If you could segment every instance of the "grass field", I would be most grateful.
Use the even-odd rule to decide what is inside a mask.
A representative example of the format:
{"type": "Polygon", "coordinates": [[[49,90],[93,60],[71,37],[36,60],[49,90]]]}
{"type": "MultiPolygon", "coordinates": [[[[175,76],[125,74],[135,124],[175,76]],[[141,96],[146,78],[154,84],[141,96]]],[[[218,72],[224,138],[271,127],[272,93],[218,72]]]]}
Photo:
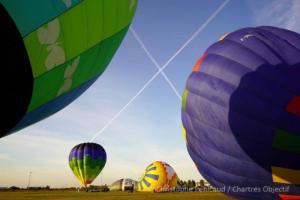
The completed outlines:
{"type": "Polygon", "coordinates": [[[52,191],[32,192],[24,191],[22,192],[0,192],[0,200],[142,200],[146,199],[161,200],[169,200],[173,199],[178,200],[231,200],[232,198],[226,196],[220,193],[210,192],[201,192],[179,193],[142,193],[134,192],[136,193],[118,192],[98,192],[94,193],[67,191],[52,191]]]}

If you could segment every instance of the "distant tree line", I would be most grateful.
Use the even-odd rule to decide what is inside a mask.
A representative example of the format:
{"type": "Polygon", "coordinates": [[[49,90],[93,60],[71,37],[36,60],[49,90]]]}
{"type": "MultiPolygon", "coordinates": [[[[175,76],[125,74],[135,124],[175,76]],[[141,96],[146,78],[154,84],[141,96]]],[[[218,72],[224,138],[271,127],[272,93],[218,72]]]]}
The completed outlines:
{"type": "Polygon", "coordinates": [[[21,188],[17,186],[5,187],[0,187],[0,191],[11,191],[26,190],[33,190],[31,191],[36,190],[50,190],[50,186],[48,185],[44,187],[39,186],[37,187],[33,187],[21,188]]]}
{"type": "Polygon", "coordinates": [[[213,189],[213,188],[209,183],[202,179],[197,182],[194,180],[180,180],[176,183],[178,183],[178,186],[175,191],[188,192],[195,192],[212,191],[213,189]]]}
{"type": "Polygon", "coordinates": [[[188,181],[184,180],[180,180],[177,182],[179,186],[184,187],[184,186],[189,188],[193,188],[197,186],[201,187],[205,187],[206,185],[205,186],[205,182],[202,178],[199,182],[197,182],[194,180],[186,180],[188,181]]]}
{"type": "MultiPolygon", "coordinates": [[[[109,191],[109,187],[105,184],[105,185],[98,186],[94,185],[90,185],[88,188],[82,187],[78,187],[58,188],[50,188],[50,186],[48,185],[44,187],[33,187],[21,188],[16,186],[6,187],[0,187],[0,191],[16,191],[23,190],[31,191],[48,190],[52,190],[71,191],[78,191],[101,192],[107,192],[109,191]]],[[[176,188],[184,189],[181,191],[196,191],[202,188],[210,188],[211,186],[207,184],[208,183],[203,180],[202,179],[197,182],[194,180],[180,180],[176,183],[178,183],[178,187],[176,188]]]]}

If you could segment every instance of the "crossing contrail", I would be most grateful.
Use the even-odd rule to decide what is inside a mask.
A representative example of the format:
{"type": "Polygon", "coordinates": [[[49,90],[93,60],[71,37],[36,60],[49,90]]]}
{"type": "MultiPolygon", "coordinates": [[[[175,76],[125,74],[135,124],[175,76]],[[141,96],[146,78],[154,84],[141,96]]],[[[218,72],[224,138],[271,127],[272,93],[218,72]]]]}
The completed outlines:
{"type": "MultiPolygon", "coordinates": [[[[161,68],[157,61],[156,60],[148,50],[145,45],[142,41],[139,36],[136,32],[131,26],[130,29],[130,30],[133,35],[138,42],[149,58],[159,71],[160,68],[161,70],[161,68]]],[[[177,90],[174,85],[167,76],[164,72],[165,71],[161,71],[161,74],[169,85],[170,85],[171,88],[179,99],[180,101],[182,100],[181,96],[177,90]]]]}
{"type": "Polygon", "coordinates": [[[155,78],[172,62],[176,57],[192,40],[197,37],[197,35],[205,29],[209,24],[223,9],[230,1],[231,0],[225,0],[209,17],[196,31],[174,54],[155,74],[151,77],[135,95],[121,108],[119,112],[118,112],[104,125],[102,129],[97,132],[96,133],[92,138],[90,141],[91,142],[93,141],[114,122],[114,120],[118,118],[123,111],[126,110],[129,105],[140,95],[155,78]]]}

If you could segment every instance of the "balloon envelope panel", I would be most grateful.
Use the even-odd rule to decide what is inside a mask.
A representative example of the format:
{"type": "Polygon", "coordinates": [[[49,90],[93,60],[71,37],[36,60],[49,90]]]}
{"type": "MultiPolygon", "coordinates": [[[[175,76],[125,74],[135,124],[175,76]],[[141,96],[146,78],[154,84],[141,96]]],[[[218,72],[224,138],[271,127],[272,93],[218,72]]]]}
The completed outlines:
{"type": "Polygon", "coordinates": [[[188,79],[186,89],[183,96],[182,119],[186,134],[187,146],[189,153],[202,175],[215,187],[226,187],[226,191],[230,194],[240,198],[251,199],[278,199],[280,195],[300,195],[300,46],[300,35],[291,31],[274,27],[257,27],[240,29],[223,37],[220,41],[210,46],[196,64],[188,79]]]}
{"type": "Polygon", "coordinates": [[[101,145],[94,143],[81,143],[83,144],[76,145],[71,151],[69,155],[69,165],[74,174],[78,179],[81,183],[82,185],[86,187],[87,185],[92,183],[93,181],[98,175],[101,172],[105,165],[106,161],[106,153],[104,149],[101,145]]]}
{"type": "Polygon", "coordinates": [[[91,85],[103,72],[115,53],[126,33],[133,17],[137,2],[133,0],[120,1],[116,0],[73,0],[65,1],[59,0],[29,1],[5,0],[0,0],[1,18],[3,33],[6,39],[1,48],[5,53],[3,60],[10,65],[2,69],[1,74],[5,74],[3,81],[11,84],[1,85],[4,109],[2,113],[4,121],[0,128],[0,137],[21,129],[44,118],[49,116],[63,108],[75,99],[91,85]]]}
{"type": "Polygon", "coordinates": [[[165,190],[167,191],[177,186],[177,181],[179,180],[177,175],[173,168],[168,164],[164,162],[160,161],[156,161],[156,162],[150,164],[143,173],[141,177],[138,181],[137,183],[138,189],[138,191],[145,192],[151,192],[155,191],[156,192],[160,192],[165,190]]]}

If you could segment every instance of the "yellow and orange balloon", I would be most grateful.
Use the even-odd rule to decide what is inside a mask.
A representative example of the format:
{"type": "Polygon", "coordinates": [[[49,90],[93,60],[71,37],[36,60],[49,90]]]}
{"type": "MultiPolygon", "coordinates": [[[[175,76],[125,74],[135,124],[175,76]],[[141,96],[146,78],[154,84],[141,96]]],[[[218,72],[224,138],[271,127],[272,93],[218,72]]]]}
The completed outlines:
{"type": "Polygon", "coordinates": [[[173,189],[178,185],[177,183],[179,179],[176,173],[172,167],[168,164],[164,162],[160,161],[155,161],[148,166],[138,181],[138,191],[145,192],[158,192],[169,191],[173,189]]]}

